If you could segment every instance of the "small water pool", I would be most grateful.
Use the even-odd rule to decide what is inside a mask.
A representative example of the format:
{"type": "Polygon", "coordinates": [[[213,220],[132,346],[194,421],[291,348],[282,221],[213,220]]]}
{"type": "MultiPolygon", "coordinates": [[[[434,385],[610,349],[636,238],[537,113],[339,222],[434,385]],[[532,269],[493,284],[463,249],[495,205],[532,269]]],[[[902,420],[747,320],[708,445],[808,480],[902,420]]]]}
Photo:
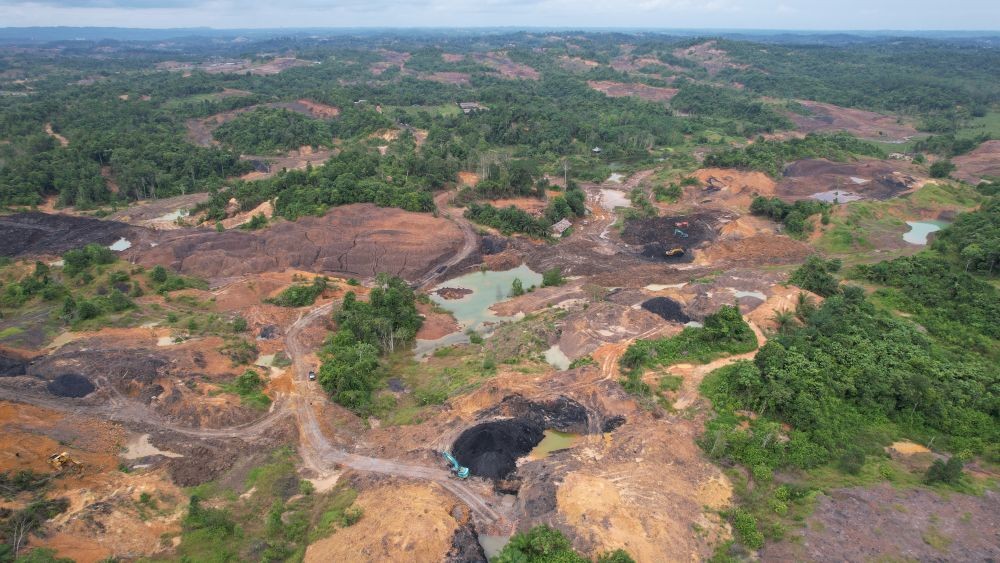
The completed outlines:
{"type": "Polygon", "coordinates": [[[114,251],[119,252],[126,250],[132,246],[132,242],[123,237],[118,240],[109,246],[109,250],[110,249],[114,251]]]}
{"type": "Polygon", "coordinates": [[[729,290],[737,299],[745,297],[750,297],[758,299],[762,301],[767,301],[767,296],[763,292],[757,291],[750,291],[740,290],[733,288],[728,288],[729,290]]]}
{"type": "Polygon", "coordinates": [[[840,203],[846,203],[856,201],[862,199],[862,196],[853,192],[840,190],[831,190],[814,194],[810,197],[824,202],[831,203],[835,202],[840,203]]]}
{"type": "Polygon", "coordinates": [[[181,218],[189,216],[189,211],[186,209],[178,209],[172,212],[167,213],[154,219],[155,222],[173,222],[181,218]]]}
{"type": "Polygon", "coordinates": [[[581,436],[576,434],[551,430],[544,430],[544,436],[541,442],[532,449],[528,456],[528,460],[534,460],[545,459],[554,452],[572,447],[581,436]]]}
{"type": "Polygon", "coordinates": [[[492,305],[508,299],[514,279],[519,279],[526,290],[533,285],[540,286],[542,281],[542,275],[533,271],[526,264],[510,270],[474,272],[446,281],[439,285],[430,293],[430,297],[438,306],[451,312],[460,326],[460,330],[435,340],[416,340],[416,356],[422,357],[437,348],[448,345],[468,342],[467,330],[481,331],[486,324],[510,320],[517,318],[496,315],[489,309],[492,305]],[[445,299],[435,291],[444,287],[466,289],[472,292],[457,299],[445,299]]]}
{"type": "Polygon", "coordinates": [[[601,205],[607,210],[612,211],[617,207],[631,207],[631,202],[628,198],[627,194],[619,190],[611,189],[600,189],[601,199],[601,205]]]}
{"type": "Polygon", "coordinates": [[[928,236],[930,233],[937,232],[949,224],[947,222],[937,221],[908,221],[906,222],[910,229],[908,232],[903,234],[903,240],[908,243],[918,245],[926,245],[928,241],[928,236]]]}

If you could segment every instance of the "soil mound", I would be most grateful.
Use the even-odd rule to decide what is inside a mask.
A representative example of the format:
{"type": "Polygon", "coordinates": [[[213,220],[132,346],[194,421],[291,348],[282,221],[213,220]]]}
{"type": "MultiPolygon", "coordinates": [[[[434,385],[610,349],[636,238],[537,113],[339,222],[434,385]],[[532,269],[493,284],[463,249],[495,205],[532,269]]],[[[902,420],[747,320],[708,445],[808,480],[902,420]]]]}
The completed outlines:
{"type": "Polygon", "coordinates": [[[90,380],[80,375],[71,373],[59,375],[47,385],[47,389],[51,394],[64,397],[80,398],[92,393],[96,388],[90,380]]]}
{"type": "Polygon", "coordinates": [[[687,323],[692,319],[684,312],[680,303],[672,299],[665,297],[656,297],[646,301],[641,304],[642,308],[650,312],[655,314],[668,321],[682,323],[687,323]]]}
{"type": "Polygon", "coordinates": [[[24,212],[0,218],[0,256],[17,257],[24,255],[48,254],[57,255],[90,243],[95,243],[107,246],[122,238],[129,238],[133,228],[127,224],[90,218],[34,212],[24,212]]]}
{"type": "Polygon", "coordinates": [[[516,459],[528,454],[543,438],[543,426],[524,417],[483,423],[468,429],[461,434],[453,445],[452,451],[458,462],[469,468],[471,473],[478,476],[494,479],[501,479],[516,470],[516,459]]]}
{"type": "Polygon", "coordinates": [[[434,292],[445,300],[454,300],[461,299],[465,296],[473,293],[473,291],[465,288],[459,288],[445,287],[434,292]]]}

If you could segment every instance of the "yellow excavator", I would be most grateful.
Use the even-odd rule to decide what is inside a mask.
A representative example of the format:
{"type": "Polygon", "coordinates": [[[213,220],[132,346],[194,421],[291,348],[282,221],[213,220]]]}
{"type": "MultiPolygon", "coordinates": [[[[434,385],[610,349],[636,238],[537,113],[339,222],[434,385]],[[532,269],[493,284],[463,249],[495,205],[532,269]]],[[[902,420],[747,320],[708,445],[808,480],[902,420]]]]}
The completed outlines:
{"type": "Polygon", "coordinates": [[[71,470],[72,471],[78,471],[82,470],[83,464],[69,455],[69,453],[64,451],[64,452],[52,454],[48,459],[48,463],[57,471],[71,470]]]}

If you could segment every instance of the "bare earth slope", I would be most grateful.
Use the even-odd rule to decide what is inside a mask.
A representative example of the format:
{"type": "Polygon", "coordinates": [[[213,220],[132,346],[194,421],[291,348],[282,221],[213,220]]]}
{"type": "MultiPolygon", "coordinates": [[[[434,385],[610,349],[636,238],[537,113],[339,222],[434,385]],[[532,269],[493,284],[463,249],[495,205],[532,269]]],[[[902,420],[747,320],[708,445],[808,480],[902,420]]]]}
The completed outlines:
{"type": "Polygon", "coordinates": [[[366,277],[385,272],[412,280],[424,274],[431,266],[456,253],[463,243],[463,232],[451,221],[423,213],[413,213],[367,204],[354,204],[333,209],[322,217],[306,217],[293,222],[281,222],[261,231],[174,231],[164,236],[154,248],[146,245],[137,253],[139,262],[145,265],[168,264],[183,273],[208,278],[223,278],[293,268],[320,273],[340,273],[353,276],[366,277]]]}

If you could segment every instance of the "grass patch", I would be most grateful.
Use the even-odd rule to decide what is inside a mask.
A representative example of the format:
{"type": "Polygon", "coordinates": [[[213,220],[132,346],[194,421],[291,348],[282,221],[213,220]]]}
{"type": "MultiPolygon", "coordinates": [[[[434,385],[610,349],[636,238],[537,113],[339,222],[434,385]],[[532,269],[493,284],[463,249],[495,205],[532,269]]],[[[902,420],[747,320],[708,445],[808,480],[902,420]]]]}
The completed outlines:
{"type": "Polygon", "coordinates": [[[12,337],[20,334],[25,331],[20,327],[13,326],[2,330],[0,330],[0,339],[4,339],[12,337]]]}
{"type": "Polygon", "coordinates": [[[177,550],[181,560],[200,561],[301,561],[308,543],[329,535],[337,529],[357,522],[363,515],[360,509],[352,506],[358,492],[343,485],[323,494],[315,493],[310,483],[299,479],[296,472],[297,456],[292,448],[284,447],[273,452],[264,463],[252,469],[246,478],[245,487],[248,494],[238,495],[235,491],[221,490],[217,484],[211,483],[190,489],[191,503],[182,522],[181,543],[177,550]]]}

